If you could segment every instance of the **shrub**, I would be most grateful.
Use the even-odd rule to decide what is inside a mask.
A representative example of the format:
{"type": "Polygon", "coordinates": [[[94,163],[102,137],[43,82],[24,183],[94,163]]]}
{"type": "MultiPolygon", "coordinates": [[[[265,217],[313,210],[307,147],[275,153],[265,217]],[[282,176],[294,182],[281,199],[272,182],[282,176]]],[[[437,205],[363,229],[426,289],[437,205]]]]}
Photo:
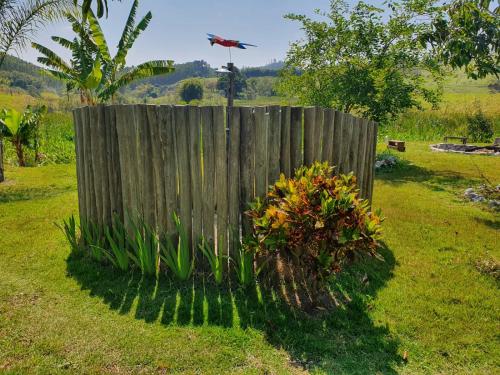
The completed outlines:
{"type": "Polygon", "coordinates": [[[295,273],[303,276],[303,281],[313,302],[317,301],[320,292],[324,292],[328,278],[341,270],[342,265],[360,255],[376,255],[377,240],[381,232],[381,216],[369,211],[369,202],[360,198],[356,185],[356,178],[351,174],[347,175],[333,176],[333,168],[324,163],[317,163],[310,167],[302,167],[296,170],[295,177],[288,180],[283,174],[272,187],[263,201],[257,200],[246,214],[252,218],[254,242],[258,251],[271,258],[276,257],[285,259],[295,273]]]}
{"type": "Polygon", "coordinates": [[[467,116],[467,122],[468,134],[473,142],[481,142],[485,143],[491,141],[493,134],[493,125],[492,121],[485,116],[481,109],[479,109],[471,116],[467,116]]]}
{"type": "Polygon", "coordinates": [[[181,86],[179,94],[182,100],[188,103],[194,100],[202,100],[204,93],[203,85],[199,79],[191,79],[183,82],[181,86]]]}

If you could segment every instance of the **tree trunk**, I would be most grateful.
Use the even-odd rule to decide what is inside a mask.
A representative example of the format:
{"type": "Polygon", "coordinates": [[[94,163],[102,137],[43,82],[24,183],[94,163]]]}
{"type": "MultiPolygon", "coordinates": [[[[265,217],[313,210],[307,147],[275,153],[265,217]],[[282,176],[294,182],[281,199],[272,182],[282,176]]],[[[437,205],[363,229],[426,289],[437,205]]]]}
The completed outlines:
{"type": "Polygon", "coordinates": [[[21,167],[25,167],[26,165],[25,161],[24,156],[23,150],[21,142],[17,141],[13,143],[15,144],[14,145],[16,150],[16,154],[18,159],[19,166],[21,167]]]}
{"type": "Polygon", "coordinates": [[[0,141],[0,183],[4,181],[4,174],[3,157],[3,144],[1,138],[0,141]]]}

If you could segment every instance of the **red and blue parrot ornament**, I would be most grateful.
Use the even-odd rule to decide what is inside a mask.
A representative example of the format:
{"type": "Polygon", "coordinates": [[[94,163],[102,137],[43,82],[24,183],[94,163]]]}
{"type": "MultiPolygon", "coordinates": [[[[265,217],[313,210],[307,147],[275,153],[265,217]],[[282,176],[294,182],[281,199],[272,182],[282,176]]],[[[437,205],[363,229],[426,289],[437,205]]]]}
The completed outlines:
{"type": "Polygon", "coordinates": [[[217,44],[222,46],[231,48],[232,47],[241,49],[245,49],[249,46],[254,47],[258,47],[255,45],[247,43],[243,43],[237,40],[229,40],[213,34],[207,34],[211,45],[217,44]]]}

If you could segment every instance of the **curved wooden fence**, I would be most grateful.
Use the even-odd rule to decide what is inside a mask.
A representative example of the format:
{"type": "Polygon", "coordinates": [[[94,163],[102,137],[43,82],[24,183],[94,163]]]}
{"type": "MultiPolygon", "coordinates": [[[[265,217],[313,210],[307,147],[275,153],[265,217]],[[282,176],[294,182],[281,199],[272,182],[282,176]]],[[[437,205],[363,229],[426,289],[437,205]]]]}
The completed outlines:
{"type": "Polygon", "coordinates": [[[243,214],[249,201],[265,194],[267,187],[279,178],[280,173],[290,176],[297,167],[317,160],[326,161],[338,167],[336,172],[345,173],[353,171],[357,177],[361,196],[370,199],[372,195],[377,124],[333,109],[271,106],[267,107],[234,107],[226,112],[222,106],[117,105],[101,106],[77,108],[73,112],[76,137],[77,170],[80,217],[82,221],[89,220],[101,226],[110,225],[114,212],[123,218],[125,212],[138,214],[149,224],[167,235],[175,232],[171,212],[179,214],[193,244],[203,235],[206,239],[221,241],[234,250],[241,233],[249,230],[249,223],[243,214]]]}

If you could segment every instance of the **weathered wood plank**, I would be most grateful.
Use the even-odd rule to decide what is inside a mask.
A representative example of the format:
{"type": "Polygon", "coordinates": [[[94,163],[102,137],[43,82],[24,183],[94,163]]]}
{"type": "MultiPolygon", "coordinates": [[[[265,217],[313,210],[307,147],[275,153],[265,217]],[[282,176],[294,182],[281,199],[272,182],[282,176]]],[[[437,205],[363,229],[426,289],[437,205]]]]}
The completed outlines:
{"type": "Polygon", "coordinates": [[[193,243],[192,228],[192,207],[191,184],[190,165],[189,146],[189,142],[188,138],[189,134],[187,126],[187,106],[175,106],[174,109],[176,151],[177,157],[177,168],[179,200],[179,217],[188,237],[188,242],[191,247],[193,243]]]}
{"type": "Polygon", "coordinates": [[[99,164],[98,166],[100,179],[99,183],[101,190],[101,207],[102,225],[107,226],[112,225],[112,215],[109,183],[108,162],[107,141],[107,128],[105,116],[105,110],[104,105],[99,105],[94,108],[97,112],[97,122],[96,127],[98,143],[97,154],[99,164]]]}
{"type": "Polygon", "coordinates": [[[280,165],[280,172],[285,174],[288,178],[291,173],[291,156],[290,152],[291,122],[291,110],[289,106],[281,107],[281,130],[280,165]]]}
{"type": "Polygon", "coordinates": [[[279,106],[269,106],[269,117],[268,140],[268,169],[267,184],[270,185],[274,184],[276,180],[278,180],[280,173],[280,164],[281,142],[281,111],[279,106]]]}
{"type": "Polygon", "coordinates": [[[100,144],[99,121],[99,113],[97,105],[92,107],[89,107],[89,119],[90,138],[91,142],[90,146],[91,150],[93,180],[93,188],[95,203],[95,211],[91,219],[101,227],[103,224],[103,200],[102,177],[100,144]]]}
{"type": "Polygon", "coordinates": [[[373,198],[373,191],[375,171],[375,161],[377,141],[378,131],[378,124],[372,121],[371,124],[371,147],[370,159],[369,168],[370,168],[369,181],[367,197],[371,202],[373,198]]]}
{"type": "Polygon", "coordinates": [[[229,200],[229,222],[228,226],[229,230],[229,255],[234,258],[237,254],[240,238],[240,181],[240,126],[241,119],[240,112],[240,108],[234,106],[229,112],[228,116],[230,116],[229,143],[229,152],[228,159],[229,163],[228,178],[229,200]]]}
{"type": "MultiPolygon", "coordinates": [[[[81,108],[77,108],[72,111],[75,136],[76,169],[77,173],[77,184],[79,208],[79,216],[81,222],[86,222],[86,198],[84,168],[84,155],[83,144],[81,108]]],[[[0,169],[3,169],[3,164],[2,145],[0,139],[0,169]]],[[[1,175],[3,171],[0,170],[0,182],[2,182],[2,177],[1,175]]]]}
{"type": "MultiPolygon", "coordinates": [[[[188,106],[188,113],[189,143],[191,181],[191,190],[193,205],[193,237],[195,248],[202,238],[202,185],[201,162],[201,130],[200,111],[199,107],[193,106],[188,106]]],[[[199,252],[195,249],[195,255],[199,252]]]]}
{"type": "Polygon", "coordinates": [[[201,116],[203,156],[203,185],[202,189],[203,195],[203,208],[202,212],[203,220],[203,237],[213,245],[215,237],[214,229],[215,205],[214,189],[215,177],[215,156],[214,135],[213,114],[212,107],[207,106],[205,107],[201,107],[201,116]]]}
{"type": "Polygon", "coordinates": [[[359,172],[357,168],[358,167],[357,162],[358,157],[359,153],[359,136],[360,130],[358,118],[354,117],[352,119],[352,138],[350,150],[349,155],[349,161],[350,171],[352,171],[358,180],[359,172]]]}
{"type": "Polygon", "coordinates": [[[331,108],[326,108],[324,111],[323,134],[322,139],[322,153],[321,160],[328,162],[331,166],[333,163],[333,153],[334,131],[334,122],[335,110],[331,108]]]}
{"type": "Polygon", "coordinates": [[[346,174],[351,173],[350,155],[350,151],[352,144],[353,122],[353,116],[349,114],[344,114],[343,119],[343,125],[341,161],[340,164],[341,173],[346,174]]]}
{"type": "Polygon", "coordinates": [[[158,107],[159,128],[161,145],[160,144],[163,167],[163,176],[164,206],[165,215],[166,235],[171,238],[175,232],[175,225],[172,218],[173,213],[179,214],[179,207],[177,191],[177,177],[176,166],[175,139],[173,111],[173,106],[163,105],[158,107]]]}
{"type": "Polygon", "coordinates": [[[333,165],[335,165],[335,173],[338,174],[340,173],[340,164],[342,159],[343,139],[342,140],[344,124],[343,113],[335,110],[334,121],[333,150],[333,165]]]}
{"type": "Polygon", "coordinates": [[[290,143],[291,167],[290,176],[294,176],[295,169],[303,165],[304,164],[303,143],[303,119],[302,121],[303,113],[303,107],[292,107],[291,110],[290,143]]]}
{"type": "Polygon", "coordinates": [[[374,141],[373,136],[374,132],[373,129],[372,122],[368,120],[364,120],[366,121],[366,128],[367,138],[365,154],[365,172],[364,189],[363,187],[364,193],[364,198],[369,198],[370,190],[370,186],[372,177],[372,165],[376,160],[372,160],[372,154],[371,156],[374,141]]]}
{"type": "Polygon", "coordinates": [[[321,107],[315,107],[315,117],[314,136],[313,140],[314,148],[313,147],[314,153],[313,161],[322,161],[322,149],[324,140],[323,136],[324,124],[325,109],[321,107]]]}
{"type": "Polygon", "coordinates": [[[254,200],[255,196],[255,183],[254,179],[255,175],[255,128],[252,108],[248,107],[240,107],[241,115],[240,148],[240,187],[241,191],[240,210],[242,214],[242,223],[243,235],[251,233],[251,223],[249,218],[244,213],[248,208],[248,204],[254,200]]]}
{"type": "Polygon", "coordinates": [[[155,228],[161,233],[165,233],[167,228],[166,222],[168,214],[166,210],[164,185],[163,176],[164,173],[163,168],[164,166],[161,146],[160,123],[158,107],[154,105],[148,105],[146,108],[146,113],[149,131],[149,138],[150,148],[148,156],[152,171],[151,177],[152,179],[152,188],[154,191],[153,201],[154,207],[154,214],[155,228]]]}
{"type": "Polygon", "coordinates": [[[115,215],[121,220],[123,221],[123,210],[120,165],[120,160],[116,122],[116,106],[106,106],[105,109],[106,144],[108,175],[108,181],[110,202],[111,218],[115,215]]]}
{"type": "Polygon", "coordinates": [[[365,198],[365,189],[366,169],[367,171],[366,164],[366,156],[367,134],[367,121],[363,119],[359,119],[358,124],[360,129],[359,134],[359,150],[357,162],[358,178],[358,184],[360,191],[360,196],[365,198]]]}
{"type": "Polygon", "coordinates": [[[228,172],[226,129],[224,118],[224,110],[222,106],[217,106],[213,108],[214,133],[215,161],[215,183],[216,213],[217,243],[218,251],[222,251],[224,254],[228,254],[228,231],[228,188],[227,184],[228,172]]]}
{"type": "Polygon", "coordinates": [[[309,166],[313,163],[315,158],[315,154],[316,118],[316,107],[308,107],[304,109],[304,129],[303,133],[304,155],[304,164],[309,166]]]}
{"type": "Polygon", "coordinates": [[[268,129],[269,117],[266,113],[264,107],[256,107],[254,110],[255,132],[255,193],[257,197],[262,197],[266,194],[267,188],[267,168],[268,160],[267,156],[268,136],[268,129]]]}

